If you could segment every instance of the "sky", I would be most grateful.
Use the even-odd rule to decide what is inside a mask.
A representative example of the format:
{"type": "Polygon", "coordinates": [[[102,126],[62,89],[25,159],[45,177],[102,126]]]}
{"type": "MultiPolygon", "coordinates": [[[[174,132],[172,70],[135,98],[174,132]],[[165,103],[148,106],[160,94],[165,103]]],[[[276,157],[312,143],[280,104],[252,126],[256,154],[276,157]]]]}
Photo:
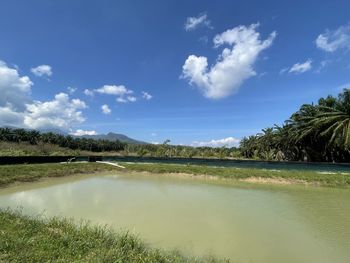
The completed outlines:
{"type": "Polygon", "coordinates": [[[111,132],[121,133],[139,140],[156,143],[170,139],[172,144],[181,144],[197,146],[237,146],[240,139],[258,132],[275,124],[280,125],[303,104],[316,102],[320,97],[338,94],[343,88],[350,87],[350,4],[349,0],[317,1],[248,1],[165,1],[60,0],[0,0],[0,126],[10,126],[44,130],[60,130],[74,135],[101,134],[111,132]]]}

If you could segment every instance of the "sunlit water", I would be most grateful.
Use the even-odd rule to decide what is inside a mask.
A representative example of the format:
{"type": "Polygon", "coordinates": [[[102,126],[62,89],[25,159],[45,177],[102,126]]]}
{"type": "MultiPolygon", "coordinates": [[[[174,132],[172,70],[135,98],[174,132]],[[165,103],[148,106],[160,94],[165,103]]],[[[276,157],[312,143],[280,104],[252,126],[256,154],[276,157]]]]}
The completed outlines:
{"type": "Polygon", "coordinates": [[[154,176],[134,175],[112,175],[54,179],[43,182],[27,184],[0,190],[0,207],[22,208],[25,213],[34,214],[56,215],[90,220],[95,223],[109,224],[114,228],[127,230],[138,235],[149,244],[168,249],[179,249],[184,252],[198,255],[209,254],[230,259],[234,262],[303,262],[307,263],[318,262],[349,262],[350,256],[350,190],[344,189],[318,188],[290,186],[269,186],[227,183],[218,181],[210,181],[154,176]]]}

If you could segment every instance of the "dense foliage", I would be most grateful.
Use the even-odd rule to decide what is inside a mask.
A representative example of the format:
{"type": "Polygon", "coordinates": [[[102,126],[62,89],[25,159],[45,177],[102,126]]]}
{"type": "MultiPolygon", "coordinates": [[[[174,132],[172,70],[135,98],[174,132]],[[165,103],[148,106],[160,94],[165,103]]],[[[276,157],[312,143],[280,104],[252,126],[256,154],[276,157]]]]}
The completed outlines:
{"type": "Polygon", "coordinates": [[[40,143],[38,142],[57,145],[61,147],[66,147],[75,150],[85,150],[94,152],[111,151],[119,151],[123,150],[126,144],[119,141],[96,140],[92,139],[82,138],[73,137],[69,135],[67,136],[50,132],[46,133],[41,133],[35,130],[18,129],[4,128],[0,128],[0,141],[4,141],[20,143],[23,142],[28,142],[33,145],[40,143]]]}
{"type": "Polygon", "coordinates": [[[289,160],[343,162],[350,162],[350,90],[346,89],[336,97],[330,96],[325,98],[321,98],[316,105],[310,104],[305,104],[286,121],[282,127],[276,126],[272,128],[263,129],[259,134],[243,138],[240,145],[241,154],[247,158],[256,158],[270,160],[289,160]]]}
{"type": "Polygon", "coordinates": [[[229,157],[236,158],[240,156],[239,150],[234,147],[230,148],[222,147],[218,148],[206,147],[195,147],[179,145],[170,145],[170,139],[161,144],[135,144],[120,142],[121,141],[100,140],[88,138],[68,136],[57,134],[51,132],[47,133],[41,133],[35,130],[0,128],[0,141],[10,142],[19,144],[28,143],[32,145],[43,144],[57,145],[58,146],[75,150],[83,150],[93,152],[119,152],[124,155],[150,156],[159,157],[183,157],[190,158],[194,157],[219,158],[225,158],[229,157]]]}

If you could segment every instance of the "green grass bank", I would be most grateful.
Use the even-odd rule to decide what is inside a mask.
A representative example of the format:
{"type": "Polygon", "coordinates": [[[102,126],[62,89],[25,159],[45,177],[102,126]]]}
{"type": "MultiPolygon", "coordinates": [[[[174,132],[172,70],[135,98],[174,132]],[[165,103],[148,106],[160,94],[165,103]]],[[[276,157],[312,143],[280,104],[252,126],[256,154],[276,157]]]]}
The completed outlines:
{"type": "Polygon", "coordinates": [[[167,251],[150,247],[138,239],[138,238],[127,233],[116,233],[106,227],[98,226],[93,226],[87,223],[76,224],[72,220],[56,218],[46,219],[29,217],[9,210],[0,210],[0,262],[97,262],[134,263],[199,262],[209,262],[213,263],[218,262],[229,262],[211,257],[194,258],[196,257],[187,257],[176,251],[167,251]]]}
{"type": "Polygon", "coordinates": [[[154,173],[172,173],[196,175],[202,175],[228,179],[241,180],[250,182],[279,183],[303,184],[319,186],[340,187],[350,187],[350,173],[321,173],[313,171],[291,170],[269,170],[253,168],[238,168],[216,167],[197,165],[158,164],[125,163],[118,163],[124,166],[127,170],[154,173]]]}
{"type": "Polygon", "coordinates": [[[116,167],[109,165],[97,163],[52,163],[48,164],[30,164],[8,165],[0,165],[0,186],[6,186],[12,183],[21,182],[30,182],[38,180],[42,178],[52,177],[56,177],[69,176],[79,174],[88,174],[93,173],[113,171],[117,171],[116,167]]]}
{"type": "Polygon", "coordinates": [[[157,164],[126,163],[120,162],[126,169],[121,169],[111,165],[99,163],[39,164],[2,165],[0,165],[0,186],[6,186],[12,183],[21,182],[29,182],[38,180],[42,178],[69,176],[79,174],[89,174],[93,173],[117,171],[122,172],[134,171],[139,172],[145,172],[161,174],[179,174],[197,176],[209,176],[214,178],[218,178],[247,181],[250,182],[304,184],[317,186],[340,187],[350,187],[350,173],[320,173],[312,171],[292,170],[268,170],[252,168],[240,168],[216,167],[197,165],[157,164]]]}

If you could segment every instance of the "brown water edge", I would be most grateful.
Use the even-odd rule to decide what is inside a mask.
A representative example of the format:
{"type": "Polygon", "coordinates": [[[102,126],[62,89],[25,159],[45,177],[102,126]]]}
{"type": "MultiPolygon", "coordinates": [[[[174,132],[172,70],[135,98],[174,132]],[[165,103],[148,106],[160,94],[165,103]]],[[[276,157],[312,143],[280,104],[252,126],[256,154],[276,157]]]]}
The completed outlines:
{"type": "MultiPolygon", "coordinates": [[[[227,178],[220,176],[216,176],[203,174],[181,173],[153,173],[146,171],[138,171],[122,170],[118,172],[121,174],[138,174],[148,176],[155,176],[153,175],[172,177],[192,179],[196,179],[208,181],[215,181],[232,182],[234,185],[238,182],[250,183],[255,184],[261,184],[284,185],[294,185],[317,186],[321,186],[315,182],[311,183],[303,180],[291,179],[279,177],[272,178],[264,177],[256,177],[254,176],[246,178],[241,179],[231,178],[227,178]]],[[[276,171],[271,171],[274,172],[276,171]]]]}
{"type": "Polygon", "coordinates": [[[51,184],[72,182],[91,177],[98,176],[102,176],[119,174],[131,176],[156,176],[173,177],[181,179],[192,179],[199,180],[205,182],[221,182],[227,184],[231,184],[235,185],[238,183],[242,185],[242,183],[254,184],[289,185],[306,185],[319,186],[315,183],[311,183],[301,180],[290,179],[280,178],[273,178],[251,177],[242,179],[230,178],[226,178],[219,176],[215,176],[202,174],[180,173],[153,173],[146,171],[136,171],[120,169],[120,170],[111,171],[82,173],[73,174],[65,176],[55,177],[47,177],[37,178],[33,181],[22,181],[0,186],[0,191],[5,191],[2,189],[9,189],[15,191],[20,188],[24,187],[29,190],[32,189],[49,186],[51,184]]]}

